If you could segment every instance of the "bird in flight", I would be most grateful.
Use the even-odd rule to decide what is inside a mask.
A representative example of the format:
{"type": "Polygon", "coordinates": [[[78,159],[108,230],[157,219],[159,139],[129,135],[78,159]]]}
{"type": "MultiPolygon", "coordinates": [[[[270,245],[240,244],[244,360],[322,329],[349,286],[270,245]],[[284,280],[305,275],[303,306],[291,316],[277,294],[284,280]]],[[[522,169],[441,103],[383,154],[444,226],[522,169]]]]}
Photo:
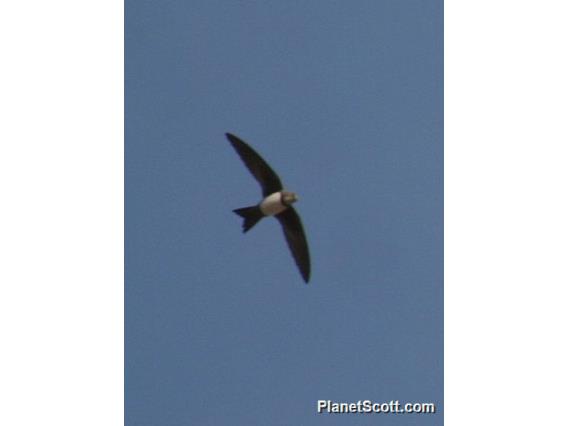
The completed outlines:
{"type": "Polygon", "coordinates": [[[239,138],[232,134],[226,133],[227,138],[248,169],[261,186],[263,198],[261,202],[256,205],[232,210],[243,219],[243,232],[247,232],[264,217],[273,216],[280,222],[288,245],[297,266],[305,282],[308,283],[310,278],[310,257],[307,242],[300,218],[292,204],[299,199],[295,193],[284,190],[279,177],[258,153],[247,144],[239,138]]]}

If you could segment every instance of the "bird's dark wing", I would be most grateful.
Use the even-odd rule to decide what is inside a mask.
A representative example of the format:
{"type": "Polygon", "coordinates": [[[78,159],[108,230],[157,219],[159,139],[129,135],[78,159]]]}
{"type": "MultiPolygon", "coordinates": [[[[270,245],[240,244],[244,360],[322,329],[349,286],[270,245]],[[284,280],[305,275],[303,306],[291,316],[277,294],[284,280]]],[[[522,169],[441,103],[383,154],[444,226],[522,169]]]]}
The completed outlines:
{"type": "Polygon", "coordinates": [[[278,176],[267,163],[263,160],[261,156],[256,152],[247,144],[237,137],[229,133],[225,133],[228,139],[238,154],[249,170],[262,187],[263,194],[265,197],[273,193],[280,191],[283,187],[278,176]]]}
{"type": "Polygon", "coordinates": [[[288,207],[286,210],[276,216],[282,226],[286,240],[297,265],[305,282],[308,283],[310,278],[310,257],[307,242],[301,221],[299,216],[293,207],[288,207]]]}

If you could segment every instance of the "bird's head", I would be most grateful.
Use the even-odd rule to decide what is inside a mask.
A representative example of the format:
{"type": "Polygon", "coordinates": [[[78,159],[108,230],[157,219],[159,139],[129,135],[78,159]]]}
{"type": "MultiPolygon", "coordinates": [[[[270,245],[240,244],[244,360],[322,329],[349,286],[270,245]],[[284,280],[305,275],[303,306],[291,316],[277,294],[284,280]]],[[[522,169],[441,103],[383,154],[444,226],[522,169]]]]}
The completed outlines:
{"type": "Polygon", "coordinates": [[[294,202],[298,201],[298,197],[295,193],[287,191],[282,191],[282,203],[287,206],[291,206],[294,202]]]}

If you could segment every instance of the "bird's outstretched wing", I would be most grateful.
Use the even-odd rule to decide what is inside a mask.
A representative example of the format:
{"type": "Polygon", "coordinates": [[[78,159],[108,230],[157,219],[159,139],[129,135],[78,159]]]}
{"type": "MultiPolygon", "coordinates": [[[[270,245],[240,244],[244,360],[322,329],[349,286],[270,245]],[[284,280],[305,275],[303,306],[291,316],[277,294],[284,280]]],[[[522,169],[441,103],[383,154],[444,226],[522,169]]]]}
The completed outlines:
{"type": "Polygon", "coordinates": [[[307,241],[305,235],[301,221],[299,216],[293,207],[288,207],[286,210],[276,216],[282,226],[286,240],[297,265],[305,282],[308,283],[310,278],[310,258],[307,241]]]}
{"type": "Polygon", "coordinates": [[[265,197],[271,194],[279,191],[283,188],[279,177],[257,152],[256,152],[247,144],[239,138],[229,133],[225,133],[228,139],[238,154],[249,170],[262,187],[263,194],[265,197]]]}

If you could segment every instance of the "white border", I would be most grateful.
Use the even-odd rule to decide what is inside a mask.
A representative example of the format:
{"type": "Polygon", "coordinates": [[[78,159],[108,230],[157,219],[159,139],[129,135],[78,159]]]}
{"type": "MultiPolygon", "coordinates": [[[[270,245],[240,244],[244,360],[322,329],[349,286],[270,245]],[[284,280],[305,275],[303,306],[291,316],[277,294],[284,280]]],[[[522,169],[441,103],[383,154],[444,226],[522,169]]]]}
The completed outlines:
{"type": "MultiPolygon", "coordinates": [[[[0,184],[2,201],[0,211],[0,322],[2,346],[0,353],[0,425],[117,425],[123,422],[123,265],[123,150],[123,7],[121,2],[46,2],[35,0],[1,6],[0,19],[3,64],[0,70],[0,184]]],[[[564,402],[568,353],[565,341],[567,288],[566,247],[568,241],[566,191],[568,68],[565,51],[567,5],[561,1],[475,1],[446,0],[446,323],[446,422],[452,425],[506,424],[561,424],[567,417],[564,402]]]]}
{"type": "Polygon", "coordinates": [[[568,238],[568,105],[567,4],[561,1],[469,1],[447,0],[445,6],[445,224],[445,362],[446,420],[448,425],[567,424],[566,393],[568,352],[566,343],[568,268],[567,244],[568,238]]]}
{"type": "Polygon", "coordinates": [[[0,69],[0,260],[0,337],[0,425],[123,425],[123,48],[123,6],[121,1],[34,1],[2,3],[0,14],[0,34],[2,57],[0,69]]]}

